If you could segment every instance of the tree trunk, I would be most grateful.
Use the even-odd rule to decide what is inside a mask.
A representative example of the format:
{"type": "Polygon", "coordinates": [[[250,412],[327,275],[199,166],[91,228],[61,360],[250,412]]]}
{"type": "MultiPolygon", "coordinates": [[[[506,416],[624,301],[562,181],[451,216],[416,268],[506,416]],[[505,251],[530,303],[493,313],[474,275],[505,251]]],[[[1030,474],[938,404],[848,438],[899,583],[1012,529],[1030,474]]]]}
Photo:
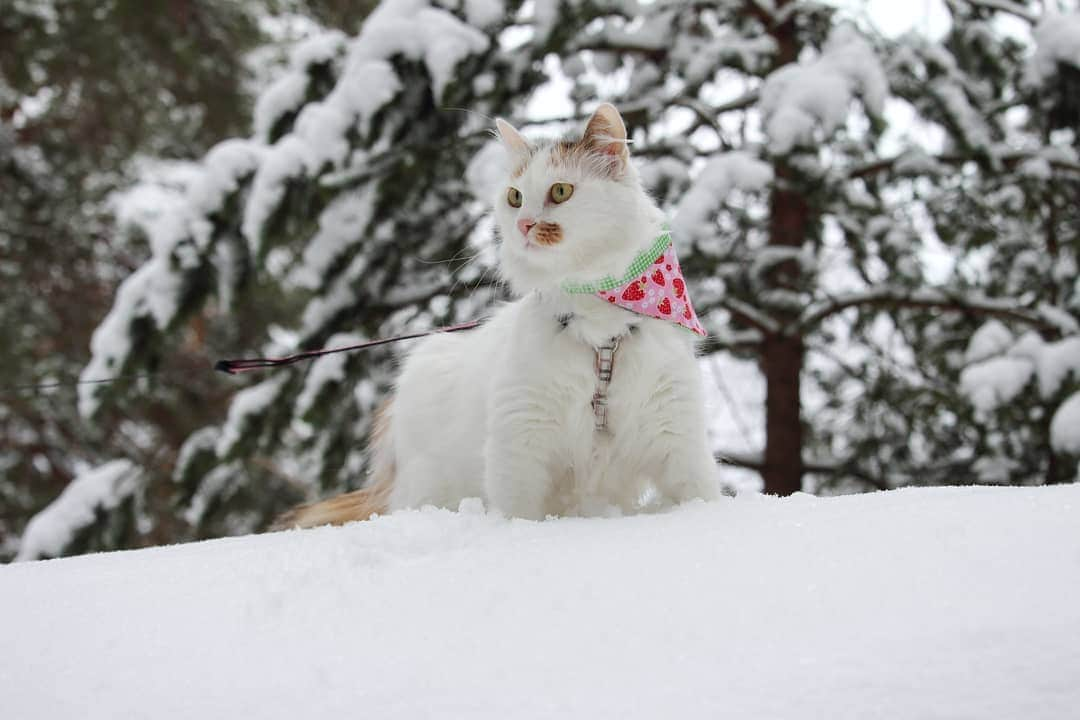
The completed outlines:
{"type": "Polygon", "coordinates": [[[785,338],[774,336],[766,340],[764,345],[763,368],[767,385],[766,408],[766,445],[762,472],[765,491],[771,494],[786,495],[802,490],[802,427],[800,413],[800,379],[803,355],[801,338],[785,338]]]}
{"type": "MultiPolygon", "coordinates": [[[[802,490],[803,465],[802,461],[803,429],[801,421],[800,385],[804,348],[801,335],[770,334],[762,346],[762,367],[766,381],[766,443],[762,473],[765,493],[786,495],[802,490]]],[[[806,198],[792,183],[797,173],[781,158],[774,162],[775,185],[770,199],[769,246],[801,247],[806,240],[810,217],[810,209],[806,198]]],[[[793,16],[771,30],[778,45],[776,67],[797,61],[799,48],[793,16]]],[[[764,279],[771,289],[797,290],[800,284],[800,268],[797,262],[787,261],[774,266],[764,279]]],[[[796,316],[791,309],[775,308],[770,313],[785,325],[796,316]]],[[[788,2],[779,2],[776,7],[781,8],[788,2]]]]}
{"type": "MultiPolygon", "coordinates": [[[[766,441],[763,472],[764,488],[767,493],[785,495],[802,490],[802,462],[803,431],[801,419],[800,385],[804,348],[801,334],[785,335],[774,333],[765,338],[762,348],[762,367],[766,382],[766,441]]],[[[770,245],[799,247],[804,243],[810,212],[806,199],[800,194],[787,189],[787,179],[792,172],[781,160],[774,164],[778,186],[773,190],[770,212],[770,245]]],[[[797,262],[787,261],[774,267],[766,277],[770,287],[794,290],[798,286],[800,270],[797,262]]],[[[795,319],[791,312],[774,309],[771,314],[784,324],[795,319]]]]}

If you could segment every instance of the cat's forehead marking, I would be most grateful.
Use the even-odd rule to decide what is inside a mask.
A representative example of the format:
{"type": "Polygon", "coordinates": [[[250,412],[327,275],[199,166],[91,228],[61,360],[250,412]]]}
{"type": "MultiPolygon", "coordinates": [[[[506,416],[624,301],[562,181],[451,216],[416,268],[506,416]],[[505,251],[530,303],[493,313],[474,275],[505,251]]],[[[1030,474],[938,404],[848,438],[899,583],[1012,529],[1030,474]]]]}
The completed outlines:
{"type": "Polygon", "coordinates": [[[583,138],[575,141],[563,140],[543,143],[537,146],[530,146],[528,155],[521,160],[511,173],[511,178],[516,179],[522,176],[537,157],[547,157],[551,165],[565,165],[581,161],[589,154],[591,149],[583,138]]]}

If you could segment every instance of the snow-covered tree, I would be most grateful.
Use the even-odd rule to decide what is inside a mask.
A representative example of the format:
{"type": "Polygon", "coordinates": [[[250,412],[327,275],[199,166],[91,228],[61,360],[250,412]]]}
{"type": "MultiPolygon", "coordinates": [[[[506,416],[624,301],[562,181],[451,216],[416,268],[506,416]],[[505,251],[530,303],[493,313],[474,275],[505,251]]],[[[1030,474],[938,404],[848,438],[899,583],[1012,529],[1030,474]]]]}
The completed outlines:
{"type": "MultiPolygon", "coordinates": [[[[758,469],[768,492],[834,491],[924,483],[1057,481],[1075,473],[1075,436],[1055,429],[1071,423],[1078,374],[1058,362],[1058,384],[1023,400],[1032,408],[1020,426],[996,417],[1017,395],[986,403],[971,375],[988,347],[1009,358],[1035,345],[1059,356],[1077,332],[1077,145],[1074,84],[1080,70],[1078,16],[1029,3],[952,0],[952,28],[940,41],[913,34],[890,40],[828,6],[784,0],[502,2],[498,0],[384,0],[353,38],[333,31],[295,47],[290,65],[257,100],[251,137],[223,141],[167,201],[148,192],[130,194],[124,225],[145,237],[154,256],[120,285],[112,310],[95,333],[87,379],[161,367],[160,383],[171,383],[168,354],[181,342],[205,347],[206,355],[286,353],[479,317],[500,292],[492,271],[493,228],[485,213],[501,152],[487,134],[494,114],[552,133],[585,116],[597,100],[611,100],[624,112],[644,179],[671,213],[677,242],[711,338],[702,351],[756,359],[767,388],[763,452],[733,453],[723,437],[717,449],[728,461],[758,469]],[[232,319],[245,307],[248,336],[264,339],[254,347],[229,346],[232,319]],[[568,87],[566,116],[539,105],[568,87]],[[249,313],[254,298],[274,297],[275,315],[249,313]]],[[[221,422],[191,435],[171,462],[187,537],[251,531],[292,502],[364,483],[364,439],[372,414],[393,377],[393,350],[338,355],[243,382],[221,422]]],[[[87,418],[104,416],[138,384],[84,385],[79,405],[87,418]]],[[[220,395],[231,393],[239,382],[222,378],[220,395]]]]}
{"type": "MultiPolygon", "coordinates": [[[[90,334],[110,306],[116,284],[147,258],[147,247],[114,231],[112,197],[118,188],[126,188],[153,168],[155,176],[176,175],[184,158],[199,158],[221,137],[243,131],[250,122],[252,94],[261,74],[281,53],[279,42],[321,20],[356,24],[367,4],[340,0],[150,0],[138,3],[103,0],[91,3],[7,2],[0,13],[0,281],[5,289],[0,304],[0,561],[12,557],[27,519],[47,505],[87,469],[123,454],[148,475],[147,482],[158,488],[168,476],[168,455],[187,435],[224,411],[193,383],[182,389],[161,386],[89,426],[79,418],[70,384],[87,362],[90,334]]],[[[172,537],[169,524],[160,522],[143,542],[162,542],[172,537]]],[[[68,544],[72,548],[95,548],[91,536],[68,544]]],[[[141,497],[152,504],[168,504],[167,492],[159,498],[141,497]]],[[[181,348],[175,364],[183,365],[188,359],[181,348]]],[[[125,532],[107,534],[126,544],[125,532]]]]}

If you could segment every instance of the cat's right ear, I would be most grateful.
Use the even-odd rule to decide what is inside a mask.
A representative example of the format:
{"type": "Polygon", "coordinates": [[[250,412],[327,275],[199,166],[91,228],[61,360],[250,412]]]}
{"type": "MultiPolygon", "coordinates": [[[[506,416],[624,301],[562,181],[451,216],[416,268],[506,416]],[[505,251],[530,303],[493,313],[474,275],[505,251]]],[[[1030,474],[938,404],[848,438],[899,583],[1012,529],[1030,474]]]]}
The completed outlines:
{"type": "Polygon", "coordinates": [[[511,125],[500,117],[496,119],[497,134],[502,143],[511,154],[520,156],[530,154],[529,146],[527,142],[519,132],[511,125]]]}

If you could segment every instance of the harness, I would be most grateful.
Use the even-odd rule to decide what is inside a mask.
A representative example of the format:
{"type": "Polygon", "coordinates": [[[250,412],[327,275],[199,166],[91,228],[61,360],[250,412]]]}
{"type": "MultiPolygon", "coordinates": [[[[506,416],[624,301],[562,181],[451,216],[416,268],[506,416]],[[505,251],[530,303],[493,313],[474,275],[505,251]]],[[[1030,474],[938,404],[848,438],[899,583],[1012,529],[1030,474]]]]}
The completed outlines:
{"type": "Polygon", "coordinates": [[[615,356],[619,347],[620,337],[616,336],[609,339],[607,343],[594,349],[595,357],[595,370],[597,377],[597,385],[591,400],[591,405],[594,415],[594,428],[596,432],[609,432],[608,423],[608,415],[607,394],[613,372],[615,356]]]}
{"type": "MultiPolygon", "coordinates": [[[[594,428],[595,432],[610,433],[608,421],[608,391],[612,377],[616,355],[622,338],[636,329],[637,325],[629,325],[624,333],[609,338],[603,345],[593,348],[594,354],[594,369],[597,380],[596,387],[589,403],[594,415],[594,428]]],[[[566,313],[555,318],[563,331],[567,328],[575,316],[571,313],[566,313]]]]}

